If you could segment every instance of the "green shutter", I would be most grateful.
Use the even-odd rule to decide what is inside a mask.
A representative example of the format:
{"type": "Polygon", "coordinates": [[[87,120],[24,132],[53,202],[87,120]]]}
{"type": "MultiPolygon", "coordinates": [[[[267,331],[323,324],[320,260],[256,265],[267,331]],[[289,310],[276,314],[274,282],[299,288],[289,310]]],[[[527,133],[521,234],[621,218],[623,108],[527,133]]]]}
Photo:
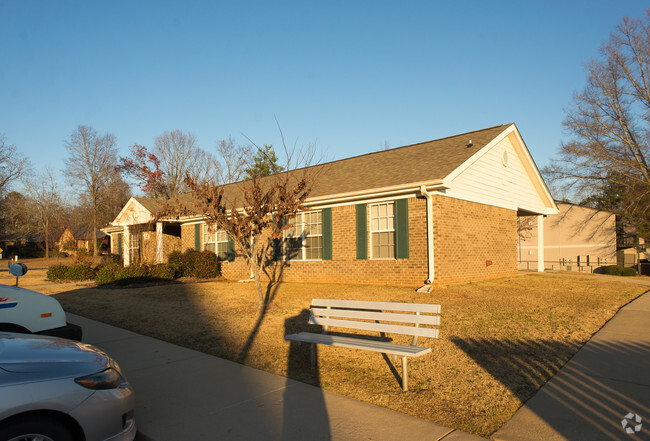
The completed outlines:
{"type": "Polygon", "coordinates": [[[123,234],[121,233],[117,235],[117,245],[118,255],[122,255],[123,253],[122,244],[122,240],[123,234]]]}
{"type": "Polygon", "coordinates": [[[367,259],[368,252],[367,239],[367,204],[357,204],[356,207],[356,237],[357,259],[367,259]]]}
{"type": "Polygon", "coordinates": [[[409,232],[408,203],[408,199],[400,199],[395,201],[394,205],[395,207],[395,220],[396,258],[409,258],[409,232]]]}
{"type": "Polygon", "coordinates": [[[332,260],[332,212],[331,208],[324,208],[322,211],[322,237],[323,245],[322,258],[324,260],[332,260]]]}
{"type": "Polygon", "coordinates": [[[235,260],[235,244],[233,239],[229,236],[228,237],[227,261],[231,262],[235,260]]]}
{"type": "Polygon", "coordinates": [[[196,252],[201,250],[201,224],[194,224],[194,244],[196,252]]]}

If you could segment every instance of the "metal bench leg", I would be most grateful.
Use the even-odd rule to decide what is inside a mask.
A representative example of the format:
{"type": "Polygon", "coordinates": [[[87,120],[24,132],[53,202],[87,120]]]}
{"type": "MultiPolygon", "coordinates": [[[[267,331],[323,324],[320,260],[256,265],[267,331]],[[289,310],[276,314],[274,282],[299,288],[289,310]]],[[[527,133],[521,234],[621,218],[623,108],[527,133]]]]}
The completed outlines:
{"type": "Polygon", "coordinates": [[[405,357],[402,357],[402,385],[403,391],[408,391],[408,376],[407,361],[407,357],[403,356],[405,357]]]}
{"type": "Polygon", "coordinates": [[[316,346],[315,344],[311,344],[310,349],[310,364],[312,369],[315,369],[316,365],[316,346]]]}

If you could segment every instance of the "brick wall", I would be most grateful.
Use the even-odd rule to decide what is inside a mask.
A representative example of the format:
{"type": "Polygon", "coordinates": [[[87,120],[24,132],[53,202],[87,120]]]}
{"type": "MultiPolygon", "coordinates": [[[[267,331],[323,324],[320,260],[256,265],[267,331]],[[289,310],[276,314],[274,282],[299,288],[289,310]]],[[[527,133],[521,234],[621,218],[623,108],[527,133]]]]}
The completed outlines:
{"type": "MultiPolygon", "coordinates": [[[[455,284],[514,275],[517,271],[516,212],[480,204],[434,195],[434,219],[435,285],[455,284]]],[[[409,212],[409,259],[365,260],[356,259],[356,228],[355,205],[332,207],[332,260],[274,262],[268,271],[278,275],[284,281],[303,281],[387,285],[421,286],[428,276],[426,209],[426,200],[422,198],[410,198],[408,202],[409,212]]],[[[222,275],[228,279],[247,279],[250,275],[250,269],[244,258],[239,256],[232,262],[222,262],[222,275]]],[[[182,226],[181,250],[194,249],[194,225],[182,226]]]]}
{"type": "Polygon", "coordinates": [[[194,236],[195,226],[192,224],[188,225],[182,225],[181,230],[180,251],[184,252],[188,249],[195,250],[195,238],[194,236]]]}
{"type": "Polygon", "coordinates": [[[441,196],[434,196],[434,228],[435,272],[437,285],[455,284],[514,275],[517,271],[517,215],[515,211],[441,196]]]}
{"type": "MultiPolygon", "coordinates": [[[[356,240],[355,205],[332,207],[332,260],[279,262],[274,264],[270,270],[281,274],[283,281],[300,281],[354,283],[364,284],[420,286],[427,277],[426,204],[424,199],[413,198],[409,200],[409,259],[376,260],[370,259],[356,260],[356,240]]],[[[239,279],[248,278],[250,271],[242,258],[238,257],[234,262],[230,262],[222,264],[222,272],[225,278],[239,279]]]]}

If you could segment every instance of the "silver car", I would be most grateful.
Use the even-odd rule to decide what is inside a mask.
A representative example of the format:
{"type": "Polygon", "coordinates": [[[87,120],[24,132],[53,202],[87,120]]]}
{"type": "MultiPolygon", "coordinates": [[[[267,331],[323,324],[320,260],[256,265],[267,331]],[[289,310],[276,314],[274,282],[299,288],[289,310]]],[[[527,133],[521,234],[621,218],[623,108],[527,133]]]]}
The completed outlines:
{"type": "Polygon", "coordinates": [[[134,412],[135,400],[134,393],[117,364],[109,355],[90,345],[60,338],[0,332],[0,441],[92,441],[97,440],[132,441],[136,435],[134,412]]]}

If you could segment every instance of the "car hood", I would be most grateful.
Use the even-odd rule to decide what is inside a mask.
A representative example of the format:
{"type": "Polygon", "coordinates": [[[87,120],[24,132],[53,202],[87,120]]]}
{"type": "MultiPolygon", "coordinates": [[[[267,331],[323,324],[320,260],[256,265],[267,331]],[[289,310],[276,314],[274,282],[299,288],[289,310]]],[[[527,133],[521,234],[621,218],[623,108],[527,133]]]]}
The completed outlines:
{"type": "Polygon", "coordinates": [[[26,374],[32,374],[37,378],[39,374],[44,374],[48,378],[74,376],[98,372],[107,368],[111,363],[110,357],[106,354],[93,346],[79,342],[58,338],[8,333],[0,333],[0,368],[6,372],[26,374]]]}

